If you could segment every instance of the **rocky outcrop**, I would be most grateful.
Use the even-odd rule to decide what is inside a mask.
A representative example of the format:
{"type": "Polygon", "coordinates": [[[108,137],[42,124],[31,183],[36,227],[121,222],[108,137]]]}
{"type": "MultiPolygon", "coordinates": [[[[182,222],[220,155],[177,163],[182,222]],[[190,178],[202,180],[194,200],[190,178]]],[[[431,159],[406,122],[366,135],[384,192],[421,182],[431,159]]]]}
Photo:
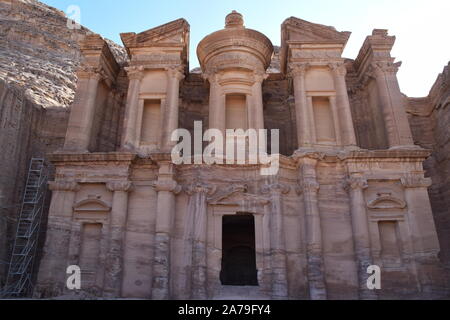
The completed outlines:
{"type": "MultiPolygon", "coordinates": [[[[30,158],[56,151],[63,145],[71,104],[74,99],[77,80],[76,72],[81,60],[79,43],[86,35],[92,32],[86,28],[72,29],[67,28],[67,19],[64,13],[35,0],[0,0],[0,151],[0,162],[2,169],[0,176],[0,288],[3,282],[6,269],[6,263],[15,231],[15,224],[30,158]]],[[[124,49],[110,40],[106,40],[119,65],[127,63],[127,57],[124,49]]]]}

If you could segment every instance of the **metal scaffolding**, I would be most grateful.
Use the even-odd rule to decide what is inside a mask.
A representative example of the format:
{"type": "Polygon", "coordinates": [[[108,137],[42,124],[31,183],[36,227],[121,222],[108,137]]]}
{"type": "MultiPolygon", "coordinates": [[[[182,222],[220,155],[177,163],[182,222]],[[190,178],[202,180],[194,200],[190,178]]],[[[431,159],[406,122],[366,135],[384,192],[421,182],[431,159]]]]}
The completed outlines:
{"type": "Polygon", "coordinates": [[[33,268],[39,239],[41,218],[44,210],[47,187],[48,171],[43,158],[32,158],[30,163],[26,185],[21,206],[21,209],[17,225],[17,229],[5,284],[4,288],[0,294],[4,297],[17,298],[26,297],[32,294],[33,286],[33,268]]]}

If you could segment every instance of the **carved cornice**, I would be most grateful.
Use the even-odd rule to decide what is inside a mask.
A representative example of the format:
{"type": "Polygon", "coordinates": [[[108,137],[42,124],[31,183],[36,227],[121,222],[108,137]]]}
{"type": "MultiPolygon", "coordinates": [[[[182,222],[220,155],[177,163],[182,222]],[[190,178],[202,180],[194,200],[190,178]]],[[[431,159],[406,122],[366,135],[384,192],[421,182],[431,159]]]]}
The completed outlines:
{"type": "Polygon", "coordinates": [[[431,178],[426,178],[421,174],[406,174],[401,178],[401,182],[405,188],[427,188],[431,186],[432,182],[431,178]]]}
{"type": "Polygon", "coordinates": [[[178,185],[176,181],[172,180],[160,180],[162,181],[158,181],[152,182],[152,186],[157,192],[162,191],[171,192],[175,194],[177,194],[181,192],[182,191],[182,187],[179,185],[178,185]]]}
{"type": "Polygon", "coordinates": [[[132,182],[128,181],[110,181],[112,182],[107,182],[106,187],[109,191],[115,192],[116,191],[129,192],[133,190],[133,186],[132,182]]]}
{"type": "Polygon", "coordinates": [[[256,83],[261,83],[269,77],[269,74],[261,72],[259,72],[255,71],[254,74],[254,79],[256,83]]]}
{"type": "Polygon", "coordinates": [[[80,190],[80,186],[77,182],[71,181],[50,181],[48,182],[49,188],[50,190],[55,191],[61,191],[76,192],[80,190]]]}

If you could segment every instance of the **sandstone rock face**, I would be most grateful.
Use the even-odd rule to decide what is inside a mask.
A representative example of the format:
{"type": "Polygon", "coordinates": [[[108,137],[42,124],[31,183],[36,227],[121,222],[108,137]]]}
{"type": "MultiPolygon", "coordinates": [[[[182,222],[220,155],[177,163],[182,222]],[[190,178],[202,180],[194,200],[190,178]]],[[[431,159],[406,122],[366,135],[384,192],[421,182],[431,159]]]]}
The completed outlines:
{"type": "MultiPolygon", "coordinates": [[[[12,245],[12,238],[15,232],[15,222],[30,158],[40,156],[44,157],[47,153],[55,151],[63,146],[71,104],[73,102],[77,81],[76,71],[81,59],[78,42],[87,34],[92,33],[87,29],[71,30],[67,28],[67,19],[63,12],[34,0],[1,0],[0,6],[0,143],[2,171],[0,175],[0,205],[1,209],[0,228],[0,285],[2,282],[6,266],[3,262],[8,261],[8,253],[12,245]]],[[[126,63],[126,54],[122,48],[111,41],[107,42],[120,63],[126,63]]]]}
{"type": "Polygon", "coordinates": [[[429,189],[429,193],[433,210],[434,217],[441,245],[441,251],[440,256],[448,266],[450,262],[450,155],[450,65],[448,65],[438,77],[436,82],[431,89],[428,97],[422,98],[409,98],[407,110],[415,141],[419,145],[433,151],[430,157],[423,163],[428,176],[432,179],[433,183],[429,189]]]}

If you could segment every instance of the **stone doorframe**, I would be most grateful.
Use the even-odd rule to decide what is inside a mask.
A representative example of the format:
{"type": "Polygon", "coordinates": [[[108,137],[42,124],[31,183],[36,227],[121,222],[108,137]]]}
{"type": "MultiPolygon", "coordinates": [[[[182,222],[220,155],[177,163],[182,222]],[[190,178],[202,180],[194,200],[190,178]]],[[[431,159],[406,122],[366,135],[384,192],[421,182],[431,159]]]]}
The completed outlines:
{"type": "Polygon", "coordinates": [[[223,192],[208,199],[208,225],[212,228],[212,232],[209,232],[207,241],[209,249],[208,260],[209,264],[208,279],[211,290],[210,294],[214,296],[222,286],[220,281],[220,277],[222,254],[222,228],[223,216],[228,215],[235,215],[239,213],[245,213],[254,215],[255,225],[255,247],[258,284],[260,292],[264,294],[270,294],[271,287],[270,270],[270,228],[269,224],[270,200],[262,196],[246,193],[247,187],[244,185],[233,185],[223,192]]]}

